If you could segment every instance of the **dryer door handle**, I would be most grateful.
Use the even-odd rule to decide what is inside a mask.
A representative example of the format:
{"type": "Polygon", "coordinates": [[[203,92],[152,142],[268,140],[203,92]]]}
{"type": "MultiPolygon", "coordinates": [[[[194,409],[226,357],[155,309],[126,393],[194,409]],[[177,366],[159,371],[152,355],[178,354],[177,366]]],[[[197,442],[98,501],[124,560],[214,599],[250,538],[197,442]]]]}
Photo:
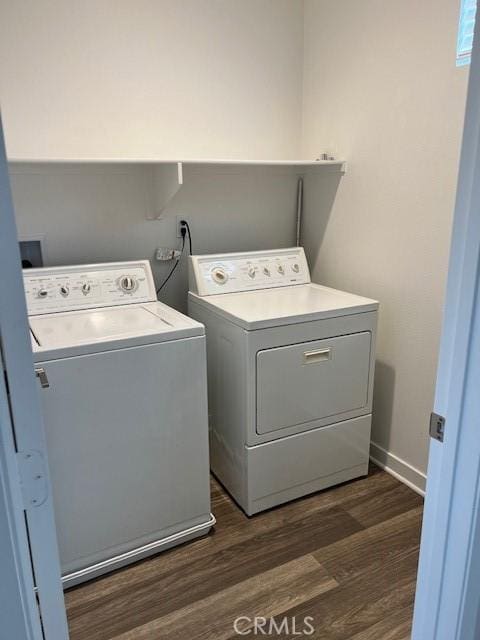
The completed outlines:
{"type": "Polygon", "coordinates": [[[307,351],[303,353],[303,364],[313,364],[327,361],[331,359],[331,348],[329,347],[315,350],[307,351]]]}

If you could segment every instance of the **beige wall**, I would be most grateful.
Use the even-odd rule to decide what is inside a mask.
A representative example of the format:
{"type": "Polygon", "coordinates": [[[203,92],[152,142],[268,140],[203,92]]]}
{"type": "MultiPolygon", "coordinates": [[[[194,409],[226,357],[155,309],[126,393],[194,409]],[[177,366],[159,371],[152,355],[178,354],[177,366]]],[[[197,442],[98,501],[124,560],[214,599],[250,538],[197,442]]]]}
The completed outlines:
{"type": "Polygon", "coordinates": [[[0,0],[0,94],[9,156],[28,158],[62,157],[261,158],[297,157],[300,150],[300,127],[303,37],[303,2],[295,0],[0,0]]]}
{"type": "Polygon", "coordinates": [[[373,429],[374,455],[385,457],[382,448],[400,459],[386,457],[387,463],[419,485],[426,468],[428,447],[427,426],[432,404],[446,272],[468,69],[455,67],[455,49],[459,4],[458,0],[305,0],[305,33],[303,150],[307,157],[327,147],[348,158],[348,174],[339,181],[327,176],[307,183],[307,205],[304,236],[315,280],[376,298],[381,302],[373,429]]]}

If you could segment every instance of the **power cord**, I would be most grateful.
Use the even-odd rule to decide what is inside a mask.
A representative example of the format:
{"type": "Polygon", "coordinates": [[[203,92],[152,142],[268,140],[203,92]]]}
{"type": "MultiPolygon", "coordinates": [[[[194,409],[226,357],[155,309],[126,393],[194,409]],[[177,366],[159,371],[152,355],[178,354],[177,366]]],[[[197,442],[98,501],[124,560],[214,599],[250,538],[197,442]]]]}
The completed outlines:
{"type": "Polygon", "coordinates": [[[180,221],[181,229],[181,233],[186,228],[188,234],[189,246],[189,254],[192,255],[193,253],[192,242],[192,238],[190,228],[188,223],[185,219],[180,221]]]}
{"type": "Polygon", "coordinates": [[[190,228],[188,222],[185,220],[180,220],[180,231],[182,238],[182,246],[180,251],[180,255],[178,256],[176,261],[169,273],[162,283],[158,288],[156,292],[158,296],[158,294],[165,286],[174,273],[179,264],[184,252],[186,235],[188,234],[189,248],[189,254],[192,256],[193,246],[190,228]]]}

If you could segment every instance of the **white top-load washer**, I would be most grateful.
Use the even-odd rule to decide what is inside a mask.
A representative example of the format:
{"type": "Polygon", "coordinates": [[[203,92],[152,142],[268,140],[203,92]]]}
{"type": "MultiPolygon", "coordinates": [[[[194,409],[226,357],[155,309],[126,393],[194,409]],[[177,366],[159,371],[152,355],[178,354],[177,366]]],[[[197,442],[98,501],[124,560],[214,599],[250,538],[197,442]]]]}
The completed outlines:
{"type": "Polygon", "coordinates": [[[69,586],[208,532],[214,521],[210,508],[205,341],[203,325],[157,301],[149,261],[137,261],[24,270],[24,277],[33,352],[43,409],[63,581],[69,586]]]}
{"type": "Polygon", "coordinates": [[[376,330],[378,303],[373,300],[312,283],[303,248],[292,248],[268,251],[196,256],[190,258],[189,315],[205,325],[207,336],[207,364],[209,385],[210,445],[212,470],[248,515],[306,494],[366,474],[368,470],[376,330]]]}

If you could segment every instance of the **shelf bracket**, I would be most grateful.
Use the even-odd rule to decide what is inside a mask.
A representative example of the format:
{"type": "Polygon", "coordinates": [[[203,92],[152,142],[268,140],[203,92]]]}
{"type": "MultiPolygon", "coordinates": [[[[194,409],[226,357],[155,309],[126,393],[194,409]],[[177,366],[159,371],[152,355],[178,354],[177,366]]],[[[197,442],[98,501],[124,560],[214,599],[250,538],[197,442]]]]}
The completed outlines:
{"type": "Polygon", "coordinates": [[[160,164],[152,166],[152,185],[151,183],[152,196],[151,209],[152,213],[147,215],[147,219],[152,220],[157,220],[162,218],[164,211],[179,191],[184,184],[183,175],[183,162],[173,163],[160,164]]]}

